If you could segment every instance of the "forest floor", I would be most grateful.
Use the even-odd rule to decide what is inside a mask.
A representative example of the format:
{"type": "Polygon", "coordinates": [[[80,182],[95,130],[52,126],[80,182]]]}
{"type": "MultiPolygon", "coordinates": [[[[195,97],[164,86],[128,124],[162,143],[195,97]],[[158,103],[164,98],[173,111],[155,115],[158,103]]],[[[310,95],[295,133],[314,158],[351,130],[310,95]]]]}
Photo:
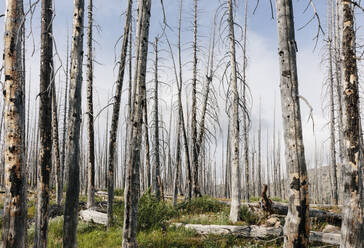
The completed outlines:
{"type": "MultiPolygon", "coordinates": [[[[147,193],[140,198],[138,209],[138,231],[137,238],[139,247],[144,248],[167,248],[202,247],[206,248],[235,247],[282,247],[283,237],[274,237],[267,239],[255,239],[238,237],[234,235],[199,235],[195,231],[179,227],[173,226],[173,223],[193,224],[204,224],[229,225],[234,224],[229,221],[229,205],[223,203],[225,199],[216,199],[205,197],[194,199],[189,202],[179,200],[177,206],[173,207],[170,200],[158,202],[151,194],[147,193]]],[[[122,235],[123,215],[124,207],[122,199],[122,192],[116,192],[114,204],[114,222],[112,227],[108,231],[105,226],[80,220],[78,221],[77,236],[78,247],[83,248],[107,248],[120,247],[122,243],[122,235]]],[[[269,223],[272,217],[260,217],[243,205],[239,214],[242,220],[234,225],[272,225],[284,225],[284,216],[275,216],[275,223],[269,223]]],[[[50,219],[49,223],[48,246],[51,248],[62,247],[63,225],[63,215],[50,219]]],[[[34,194],[28,194],[28,241],[29,247],[32,247],[35,232],[34,220],[36,199],[34,194]]],[[[106,211],[106,207],[105,196],[97,196],[96,200],[99,211],[106,211]]],[[[327,224],[313,221],[311,228],[313,230],[321,231],[327,224]]],[[[80,196],[80,210],[85,208],[86,196],[80,196]]],[[[312,244],[311,247],[336,247],[320,244],[312,244]]],[[[3,202],[3,195],[0,195],[0,206],[3,202]]],[[[51,205],[56,204],[52,198],[51,205]]]]}

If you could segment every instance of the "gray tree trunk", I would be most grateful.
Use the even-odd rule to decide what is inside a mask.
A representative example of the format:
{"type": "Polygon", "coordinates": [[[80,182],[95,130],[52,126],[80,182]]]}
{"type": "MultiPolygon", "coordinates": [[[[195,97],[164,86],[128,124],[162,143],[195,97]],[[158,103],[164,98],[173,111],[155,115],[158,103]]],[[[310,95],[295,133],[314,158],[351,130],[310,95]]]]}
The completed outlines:
{"type": "Polygon", "coordinates": [[[145,100],[145,83],[146,67],[148,51],[148,46],[149,28],[150,20],[151,0],[139,0],[137,29],[136,34],[137,39],[136,46],[136,62],[134,87],[135,87],[131,120],[130,141],[130,147],[128,165],[124,195],[125,205],[124,214],[123,237],[122,248],[136,248],[137,246],[136,236],[137,216],[138,208],[139,186],[140,149],[141,149],[143,114],[143,105],[145,100]]]}
{"type": "Polygon", "coordinates": [[[296,58],[297,49],[295,39],[292,0],[276,0],[278,34],[279,46],[278,50],[280,66],[280,82],[282,113],[286,153],[286,165],[289,171],[289,199],[288,212],[284,229],[284,247],[288,248],[295,247],[308,247],[309,241],[309,229],[310,225],[309,212],[308,182],[306,164],[305,160],[301,121],[299,97],[296,58]]]}
{"type": "Polygon", "coordinates": [[[333,204],[338,205],[338,190],[336,162],[336,149],[335,144],[336,146],[335,127],[335,113],[334,90],[334,85],[333,62],[333,50],[332,40],[333,42],[332,31],[332,1],[328,0],[327,2],[328,8],[328,29],[327,36],[329,61],[329,69],[328,73],[330,101],[330,160],[331,164],[330,165],[331,170],[332,196],[333,204]]]}
{"type": "Polygon", "coordinates": [[[78,219],[78,212],[80,183],[79,175],[80,157],[80,144],[81,108],[82,73],[83,53],[84,18],[84,0],[74,0],[73,28],[71,54],[70,90],[69,95],[68,129],[67,146],[67,156],[65,165],[69,168],[68,185],[66,195],[63,231],[63,248],[72,248],[76,246],[77,242],[76,234],[78,219]]]}
{"type": "Polygon", "coordinates": [[[154,72],[154,109],[153,113],[154,117],[154,157],[155,167],[154,165],[155,173],[155,177],[153,181],[154,181],[155,185],[154,192],[155,190],[157,200],[160,200],[160,196],[161,192],[160,189],[161,185],[159,184],[158,179],[160,176],[160,164],[159,143],[159,124],[158,97],[158,39],[156,36],[154,45],[155,51],[154,72]]]}
{"type": "Polygon", "coordinates": [[[231,85],[233,97],[232,104],[232,133],[233,142],[232,163],[231,177],[232,195],[229,221],[236,222],[239,220],[240,202],[241,197],[240,188],[241,187],[240,182],[239,154],[239,95],[237,83],[237,68],[236,61],[235,42],[233,10],[233,5],[232,0],[228,0],[228,20],[229,30],[230,52],[231,79],[231,85]]]}
{"type": "Polygon", "coordinates": [[[113,218],[112,207],[114,195],[114,163],[116,147],[117,133],[119,121],[120,105],[122,89],[123,85],[125,68],[127,53],[128,42],[130,26],[132,15],[132,10],[133,0],[128,0],[128,7],[124,31],[121,54],[118,76],[116,85],[116,90],[114,98],[113,112],[109,139],[108,165],[107,178],[108,200],[107,208],[108,218],[108,227],[112,226],[113,218]]]}

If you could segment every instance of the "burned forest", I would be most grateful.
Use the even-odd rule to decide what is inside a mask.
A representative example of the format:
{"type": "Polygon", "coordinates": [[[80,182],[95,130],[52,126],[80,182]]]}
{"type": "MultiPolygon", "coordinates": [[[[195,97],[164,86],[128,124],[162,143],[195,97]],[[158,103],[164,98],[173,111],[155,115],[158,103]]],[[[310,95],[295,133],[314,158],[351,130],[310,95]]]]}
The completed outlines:
{"type": "Polygon", "coordinates": [[[3,59],[0,69],[0,84],[3,93],[0,97],[0,247],[9,248],[75,248],[187,248],[251,247],[288,248],[325,247],[364,248],[364,143],[361,108],[364,65],[364,2],[360,0],[170,0],[119,0],[7,0],[0,3],[0,28],[3,59]]]}

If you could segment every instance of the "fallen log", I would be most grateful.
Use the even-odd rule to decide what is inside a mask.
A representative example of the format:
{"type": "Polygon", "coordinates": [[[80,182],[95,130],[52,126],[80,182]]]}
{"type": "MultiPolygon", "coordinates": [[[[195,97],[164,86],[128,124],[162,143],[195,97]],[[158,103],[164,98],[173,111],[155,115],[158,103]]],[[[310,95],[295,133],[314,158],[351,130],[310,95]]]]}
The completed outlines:
{"type": "Polygon", "coordinates": [[[108,214],[104,213],[90,209],[86,209],[79,212],[80,217],[83,221],[95,223],[103,225],[106,225],[107,223],[107,215],[108,214]]]}
{"type": "Polygon", "coordinates": [[[283,231],[282,227],[274,228],[276,227],[265,227],[253,225],[251,226],[244,226],[222,225],[210,225],[192,224],[174,223],[173,226],[179,227],[183,227],[189,229],[193,229],[199,234],[206,235],[204,234],[223,235],[234,235],[242,237],[251,238],[265,238],[281,236],[283,235],[283,231]]]}
{"type": "MultiPolygon", "coordinates": [[[[182,227],[193,230],[202,235],[210,234],[217,235],[236,235],[241,237],[252,238],[263,238],[278,237],[283,236],[283,231],[282,227],[266,227],[251,225],[253,226],[243,226],[221,225],[208,225],[192,224],[174,223],[173,225],[177,227],[182,227]]],[[[318,242],[325,243],[333,245],[340,245],[340,234],[334,233],[326,233],[311,231],[310,234],[310,241],[314,242],[318,242]]]]}
{"type": "MultiPolygon", "coordinates": [[[[309,212],[309,216],[312,218],[316,218],[321,221],[329,223],[335,225],[341,225],[342,218],[340,214],[335,213],[327,211],[311,208],[309,212]]],[[[274,201],[271,207],[271,213],[274,214],[283,215],[287,215],[288,211],[288,206],[286,205],[275,202],[274,201]]],[[[250,208],[261,208],[260,203],[244,203],[241,205],[244,205],[250,208]]]]}

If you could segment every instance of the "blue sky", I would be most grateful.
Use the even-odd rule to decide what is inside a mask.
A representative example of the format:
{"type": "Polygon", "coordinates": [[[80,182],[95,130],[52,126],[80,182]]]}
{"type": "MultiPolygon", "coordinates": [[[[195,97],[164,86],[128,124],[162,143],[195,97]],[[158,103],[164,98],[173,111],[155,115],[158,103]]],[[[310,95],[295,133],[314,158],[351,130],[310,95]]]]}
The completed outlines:
{"type": "MultiPolygon", "coordinates": [[[[256,128],[260,97],[262,101],[263,128],[273,128],[273,107],[275,97],[277,109],[276,117],[277,129],[281,129],[281,117],[279,96],[279,75],[278,68],[276,19],[272,20],[269,0],[261,0],[254,16],[252,13],[257,1],[250,0],[249,4],[247,49],[248,61],[247,77],[252,97],[250,104],[253,128],[256,128]]],[[[293,0],[296,30],[296,39],[298,47],[298,62],[300,94],[306,98],[314,108],[314,114],[316,133],[319,144],[324,144],[328,146],[328,134],[326,125],[328,117],[323,110],[326,101],[322,96],[322,86],[325,76],[325,65],[321,63],[323,41],[324,36],[321,32],[318,47],[314,50],[315,41],[313,39],[317,32],[318,23],[315,19],[306,27],[299,31],[297,30],[308,22],[314,15],[311,6],[304,12],[310,0],[293,0]]],[[[95,52],[97,64],[95,64],[95,112],[109,103],[117,73],[114,60],[119,58],[120,43],[115,46],[117,40],[122,34],[124,26],[124,12],[126,8],[127,1],[113,0],[94,0],[95,9],[94,14],[95,24],[100,27],[100,32],[95,31],[95,52]]],[[[37,103],[35,97],[38,91],[39,70],[40,4],[37,5],[30,30],[30,23],[27,24],[27,32],[33,30],[33,35],[27,39],[27,68],[32,84],[30,98],[33,104],[37,103]],[[35,53],[31,56],[34,47],[35,53]]],[[[59,55],[65,62],[67,33],[71,34],[71,28],[73,8],[73,0],[55,0],[55,16],[53,29],[59,55]]],[[[207,48],[212,19],[221,1],[215,0],[199,0],[199,38],[201,46],[207,48]]],[[[192,55],[190,47],[192,39],[193,0],[185,0],[183,12],[183,39],[184,47],[183,54],[184,62],[191,61],[192,55]]],[[[307,160],[312,161],[314,139],[312,133],[312,122],[306,122],[309,112],[307,106],[302,104],[302,113],[304,136],[306,146],[307,160]]],[[[150,42],[161,32],[162,18],[161,4],[159,0],[152,0],[150,42]]],[[[175,91],[174,86],[163,86],[160,93],[162,99],[161,110],[166,113],[162,117],[168,124],[169,112],[173,111],[169,104],[175,95],[169,93],[175,91]]],[[[170,26],[176,30],[178,18],[179,0],[164,0],[167,19],[170,26]]],[[[161,51],[162,60],[161,79],[171,84],[173,77],[172,69],[168,67],[171,63],[169,54],[165,51],[161,51]]],[[[313,0],[319,14],[322,26],[326,31],[326,0],[313,0]]],[[[236,22],[242,25],[243,8],[245,1],[237,1],[236,22]]],[[[227,117],[224,112],[224,107],[220,106],[220,124],[224,135],[226,135],[227,117]]],[[[221,161],[221,150],[224,136],[220,134],[218,138],[218,144],[217,161],[221,161]]],[[[106,113],[100,114],[100,135],[104,134],[106,113]]],[[[175,31],[167,30],[168,35],[172,43],[176,42],[175,31]]],[[[184,77],[186,81],[191,77],[190,67],[187,63],[184,77]]],[[[357,23],[363,23],[363,13],[357,10],[357,23]]],[[[58,88],[62,89],[64,85],[64,76],[61,72],[58,88]]],[[[5,13],[5,1],[0,1],[0,13],[5,13]]],[[[204,55],[200,52],[201,64],[201,70],[206,70],[203,64],[204,55]]],[[[223,54],[225,44],[220,44],[218,54],[223,54]]],[[[161,48],[167,50],[166,42],[162,41],[161,48]]],[[[29,9],[29,2],[25,1],[25,10],[29,9]]],[[[0,25],[0,33],[4,32],[4,25],[0,25]]],[[[359,29],[358,38],[362,37],[363,32],[359,29]]],[[[126,102],[126,93],[123,98],[124,107],[126,102]]],[[[87,11],[84,19],[87,27],[87,11]]],[[[219,99],[220,105],[225,103],[223,99],[219,99]]],[[[59,57],[54,57],[57,65],[59,57]]],[[[272,0],[275,13],[275,1],[272,0]]],[[[217,86],[218,92],[223,89],[217,86]]],[[[122,107],[122,115],[126,110],[122,107]]],[[[3,44],[1,40],[0,45],[2,50],[3,44]]],[[[152,53],[152,46],[148,49],[152,53]]]]}

